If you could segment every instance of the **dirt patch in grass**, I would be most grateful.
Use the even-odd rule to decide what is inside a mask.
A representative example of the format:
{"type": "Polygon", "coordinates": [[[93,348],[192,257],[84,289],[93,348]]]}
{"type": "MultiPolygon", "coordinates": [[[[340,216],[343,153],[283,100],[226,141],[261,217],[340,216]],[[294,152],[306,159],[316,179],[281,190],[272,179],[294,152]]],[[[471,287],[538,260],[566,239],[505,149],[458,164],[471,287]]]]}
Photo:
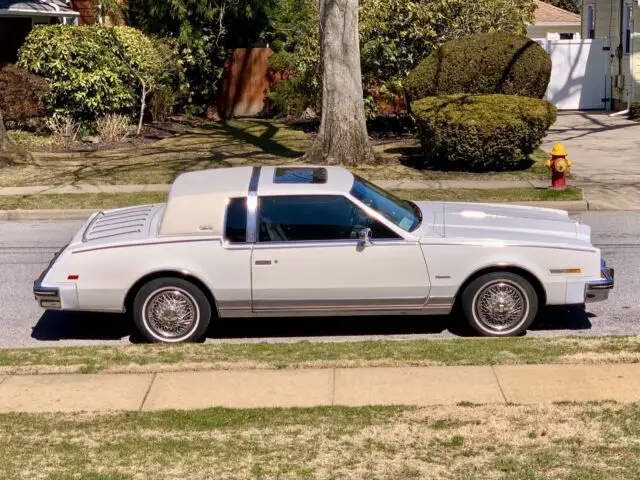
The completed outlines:
{"type": "MultiPolygon", "coordinates": [[[[194,125],[176,132],[173,136],[151,143],[108,150],[85,152],[65,152],[61,153],[37,151],[33,153],[34,162],[17,164],[3,169],[0,179],[0,187],[39,185],[116,184],[170,184],[180,173],[211,168],[238,166],[300,164],[302,156],[311,143],[312,135],[302,130],[276,122],[259,120],[242,120],[194,125]]],[[[486,174],[473,174],[430,171],[415,162],[420,149],[416,140],[410,139],[394,143],[383,143],[373,147],[380,159],[376,164],[352,169],[357,173],[371,179],[504,179],[534,179],[547,178],[548,174],[543,164],[536,158],[530,168],[517,172],[486,174]]]]}
{"type": "Polygon", "coordinates": [[[19,374],[77,372],[87,373],[100,372],[118,373],[123,372],[152,372],[221,369],[326,368],[337,367],[347,368],[385,366],[472,365],[574,363],[636,363],[640,354],[640,341],[637,337],[579,338],[525,338],[335,342],[315,342],[182,345],[140,345],[105,347],[71,347],[0,350],[0,373],[19,374]]]}
{"type": "Polygon", "coordinates": [[[36,415],[20,414],[0,415],[0,479],[65,479],[69,478],[118,479],[277,479],[410,479],[439,478],[455,480],[496,479],[631,479],[640,476],[640,406],[605,403],[580,405],[568,404],[541,406],[468,406],[413,408],[390,407],[240,410],[215,409],[190,412],[163,412],[108,415],[36,415]]]}

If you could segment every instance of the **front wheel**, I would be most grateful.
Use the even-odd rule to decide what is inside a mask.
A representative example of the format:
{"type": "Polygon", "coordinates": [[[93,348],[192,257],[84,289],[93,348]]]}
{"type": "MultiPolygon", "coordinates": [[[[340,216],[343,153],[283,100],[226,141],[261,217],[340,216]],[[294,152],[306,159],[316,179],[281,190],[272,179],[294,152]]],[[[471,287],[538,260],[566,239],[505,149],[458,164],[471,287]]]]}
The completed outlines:
{"type": "Polygon", "coordinates": [[[155,343],[176,343],[195,342],[203,338],[206,333],[211,317],[211,306],[206,296],[200,288],[185,280],[174,278],[160,278],[145,284],[138,292],[134,300],[133,309],[133,317],[135,325],[146,340],[155,343]]]}
{"type": "Polygon", "coordinates": [[[488,337],[500,337],[517,336],[526,331],[535,318],[538,308],[538,296],[531,283],[519,275],[508,272],[493,272],[481,276],[473,281],[467,286],[462,295],[462,309],[469,324],[478,334],[488,337]]]}

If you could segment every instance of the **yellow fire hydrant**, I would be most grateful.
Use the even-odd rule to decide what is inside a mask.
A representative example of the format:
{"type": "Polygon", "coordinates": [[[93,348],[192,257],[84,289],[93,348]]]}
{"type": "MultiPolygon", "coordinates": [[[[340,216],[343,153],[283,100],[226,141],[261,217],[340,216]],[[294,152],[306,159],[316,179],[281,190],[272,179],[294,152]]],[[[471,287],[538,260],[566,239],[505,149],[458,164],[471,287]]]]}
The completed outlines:
{"type": "Polygon", "coordinates": [[[551,152],[552,158],[546,161],[546,166],[551,170],[552,176],[552,182],[551,189],[564,190],[566,187],[566,177],[569,173],[572,165],[572,162],[567,158],[568,154],[567,149],[560,142],[553,147],[551,152]]]}

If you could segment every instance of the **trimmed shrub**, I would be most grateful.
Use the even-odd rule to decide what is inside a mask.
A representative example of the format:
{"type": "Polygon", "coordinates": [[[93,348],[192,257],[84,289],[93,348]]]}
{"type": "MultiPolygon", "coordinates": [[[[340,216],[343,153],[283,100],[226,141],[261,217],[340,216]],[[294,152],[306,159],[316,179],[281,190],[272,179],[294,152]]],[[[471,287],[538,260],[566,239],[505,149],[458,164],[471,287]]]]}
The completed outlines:
{"type": "MultiPolygon", "coordinates": [[[[533,0],[448,0],[444,1],[362,0],[360,4],[359,21],[362,73],[365,90],[375,91],[381,88],[392,89],[392,85],[402,81],[419,62],[426,57],[442,42],[467,35],[498,30],[517,33],[526,33],[526,25],[532,22],[535,8],[533,0]]],[[[270,63],[274,71],[287,71],[289,78],[293,75],[299,78],[287,80],[288,86],[278,88],[272,99],[274,111],[295,116],[309,107],[315,109],[320,107],[317,93],[321,82],[317,0],[279,0],[265,3],[271,30],[264,33],[264,38],[275,52],[271,57],[270,63]]]]}
{"type": "Polygon", "coordinates": [[[501,95],[454,95],[438,97],[427,97],[412,104],[420,139],[425,153],[426,161],[430,165],[449,170],[484,171],[512,170],[521,167],[531,153],[539,146],[547,131],[556,120],[557,110],[555,106],[543,100],[519,96],[501,95]]]}
{"type": "Polygon", "coordinates": [[[50,113],[85,120],[92,120],[105,114],[124,111],[133,111],[137,103],[137,81],[124,63],[117,55],[118,47],[114,32],[110,29],[93,26],[80,26],[53,25],[49,26],[38,26],[31,31],[19,53],[19,65],[28,70],[47,79],[52,89],[49,105],[50,113]]]}
{"type": "Polygon", "coordinates": [[[170,42],[146,36],[138,30],[128,27],[105,28],[96,26],[78,26],[52,25],[37,27],[30,33],[20,51],[19,65],[28,70],[45,78],[51,86],[51,93],[47,107],[51,115],[68,116],[80,121],[92,121],[109,113],[140,114],[141,96],[164,86],[174,86],[182,81],[183,67],[170,42]]]}
{"type": "Polygon", "coordinates": [[[405,87],[409,100],[416,100],[424,97],[455,94],[494,94],[517,95],[542,99],[546,92],[550,79],[552,63],[550,57],[541,46],[529,38],[504,32],[492,32],[465,37],[445,43],[424,60],[410,73],[405,82],[405,87]]]}
{"type": "Polygon", "coordinates": [[[0,68],[0,107],[5,121],[12,121],[43,117],[45,114],[45,109],[44,100],[49,90],[46,80],[30,73],[14,65],[10,64],[0,68]]]}

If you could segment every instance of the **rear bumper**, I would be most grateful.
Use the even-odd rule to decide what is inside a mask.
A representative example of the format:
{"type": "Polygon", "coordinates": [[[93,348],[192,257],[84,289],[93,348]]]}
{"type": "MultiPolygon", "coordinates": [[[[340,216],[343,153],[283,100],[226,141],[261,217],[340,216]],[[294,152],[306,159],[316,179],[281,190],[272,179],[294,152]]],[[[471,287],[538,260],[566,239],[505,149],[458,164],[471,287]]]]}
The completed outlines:
{"type": "Polygon", "coordinates": [[[62,309],[62,304],[60,294],[60,290],[55,287],[45,287],[38,283],[34,284],[33,292],[35,299],[39,302],[40,307],[48,309],[62,309]]]}
{"type": "Polygon", "coordinates": [[[65,246],[55,254],[47,267],[34,282],[33,293],[36,300],[42,308],[49,309],[55,309],[59,310],[63,309],[64,304],[77,304],[77,295],[75,285],[64,284],[57,286],[45,284],[45,279],[47,275],[56,262],[58,258],[66,248],[65,246]]]}
{"type": "Polygon", "coordinates": [[[590,303],[608,300],[610,291],[614,288],[615,281],[614,279],[615,273],[613,268],[607,267],[606,263],[603,259],[601,262],[601,271],[599,280],[591,281],[586,284],[585,291],[585,303],[590,303]]]}

